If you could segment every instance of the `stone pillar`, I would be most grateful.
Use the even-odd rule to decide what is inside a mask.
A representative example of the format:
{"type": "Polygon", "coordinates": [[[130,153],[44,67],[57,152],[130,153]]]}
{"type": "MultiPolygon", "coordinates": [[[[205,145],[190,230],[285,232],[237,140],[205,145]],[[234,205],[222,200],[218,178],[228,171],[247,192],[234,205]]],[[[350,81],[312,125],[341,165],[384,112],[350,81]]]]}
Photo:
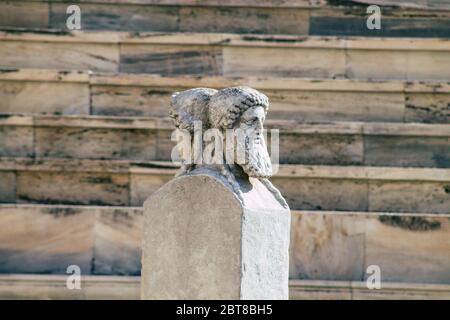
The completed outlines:
{"type": "Polygon", "coordinates": [[[288,255],[290,220],[290,211],[279,203],[271,192],[257,179],[250,178],[251,187],[245,189],[240,200],[232,189],[217,176],[201,174],[183,176],[173,179],[148,198],[144,205],[144,224],[141,293],[141,299],[288,299],[288,255]]]}

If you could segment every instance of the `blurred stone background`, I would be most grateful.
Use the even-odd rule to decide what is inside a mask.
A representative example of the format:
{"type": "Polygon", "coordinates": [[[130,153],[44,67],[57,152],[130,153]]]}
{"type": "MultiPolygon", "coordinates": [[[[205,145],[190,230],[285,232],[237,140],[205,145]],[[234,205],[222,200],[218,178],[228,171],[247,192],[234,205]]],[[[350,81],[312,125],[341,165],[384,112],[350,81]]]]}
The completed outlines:
{"type": "Polygon", "coordinates": [[[280,171],[272,180],[287,199],[292,210],[290,280],[290,299],[397,299],[450,298],[450,0],[381,0],[365,1],[285,0],[242,1],[150,0],[6,1],[0,3],[0,298],[68,298],[87,299],[104,298],[131,299],[139,297],[140,250],[143,200],[172,177],[177,167],[170,161],[172,125],[166,114],[171,92],[194,87],[252,86],[268,95],[271,103],[266,127],[280,129],[280,171]],[[66,8],[73,3],[81,8],[81,31],[68,31],[66,8]],[[82,273],[82,290],[66,289],[67,266],[78,265],[82,273]],[[365,285],[370,264],[381,268],[382,289],[370,291],[365,285]],[[372,3],[381,8],[381,29],[367,29],[367,8],[372,3]]]}

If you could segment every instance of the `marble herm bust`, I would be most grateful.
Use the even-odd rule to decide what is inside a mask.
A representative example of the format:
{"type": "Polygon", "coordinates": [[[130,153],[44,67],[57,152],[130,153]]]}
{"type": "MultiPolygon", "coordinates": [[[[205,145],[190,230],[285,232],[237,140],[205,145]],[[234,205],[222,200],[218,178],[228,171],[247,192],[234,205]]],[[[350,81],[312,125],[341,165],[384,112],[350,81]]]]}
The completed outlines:
{"type": "MultiPolygon", "coordinates": [[[[247,87],[231,87],[220,90],[205,88],[197,88],[177,93],[172,96],[169,114],[174,121],[176,128],[185,132],[191,146],[189,154],[182,159],[182,168],[178,176],[190,174],[211,174],[225,180],[226,184],[235,192],[239,199],[243,201],[243,192],[251,190],[253,186],[261,183],[283,207],[288,208],[286,201],[268,179],[272,176],[272,166],[263,132],[263,126],[269,106],[268,97],[254,89],[247,87]],[[215,139],[222,139],[219,143],[215,140],[216,146],[222,146],[215,149],[215,154],[212,161],[195,161],[194,150],[196,145],[194,140],[195,123],[201,126],[201,131],[215,130],[215,139]]],[[[202,141],[197,145],[202,151],[208,142],[202,141]]]]}
{"type": "Polygon", "coordinates": [[[175,137],[178,142],[173,153],[183,164],[177,176],[151,195],[144,203],[144,230],[142,248],[141,294],[142,299],[288,299],[290,212],[286,201],[268,179],[272,174],[273,168],[264,137],[263,126],[269,105],[268,98],[263,94],[248,87],[233,87],[220,90],[197,88],[173,94],[169,112],[176,126],[175,137]]]}

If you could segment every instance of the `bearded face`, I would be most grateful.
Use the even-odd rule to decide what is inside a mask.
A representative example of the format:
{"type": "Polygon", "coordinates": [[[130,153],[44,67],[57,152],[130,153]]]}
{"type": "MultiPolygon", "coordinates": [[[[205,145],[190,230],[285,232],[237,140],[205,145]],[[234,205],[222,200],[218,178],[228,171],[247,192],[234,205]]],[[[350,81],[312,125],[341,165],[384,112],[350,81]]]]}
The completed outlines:
{"type": "Polygon", "coordinates": [[[267,150],[267,148],[263,133],[263,125],[265,118],[265,111],[263,107],[259,106],[254,106],[245,111],[235,125],[236,130],[240,131],[236,134],[237,152],[240,152],[244,154],[238,154],[236,163],[241,166],[244,171],[249,177],[260,178],[269,178],[272,174],[272,169],[271,160],[267,150]]]}

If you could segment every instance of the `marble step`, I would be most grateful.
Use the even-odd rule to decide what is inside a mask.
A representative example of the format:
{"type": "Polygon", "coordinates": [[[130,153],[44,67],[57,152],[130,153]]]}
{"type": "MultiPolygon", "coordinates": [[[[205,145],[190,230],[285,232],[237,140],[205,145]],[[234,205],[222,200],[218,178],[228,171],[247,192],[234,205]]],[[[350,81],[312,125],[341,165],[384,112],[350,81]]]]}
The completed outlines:
{"type": "Polygon", "coordinates": [[[113,32],[70,32],[59,30],[40,30],[17,29],[0,31],[0,68],[36,68],[73,70],[84,69],[102,72],[153,73],[164,75],[176,75],[282,77],[307,77],[315,79],[328,78],[421,80],[448,80],[450,76],[450,43],[447,39],[405,38],[337,37],[322,36],[264,35],[209,33],[135,33],[113,32]]]}
{"type": "Polygon", "coordinates": [[[208,87],[219,88],[242,85],[250,86],[264,92],[271,101],[268,119],[293,119],[303,121],[358,121],[450,123],[450,85],[444,81],[405,81],[397,80],[383,81],[377,80],[321,79],[261,77],[184,76],[164,76],[144,74],[104,73],[94,73],[87,71],[44,70],[40,69],[1,69],[0,74],[0,113],[23,114],[99,115],[112,116],[167,116],[167,107],[173,92],[198,87],[208,87]]]}
{"type": "MultiPolygon", "coordinates": [[[[270,0],[266,1],[205,1],[201,3],[197,1],[159,1],[137,0],[124,2],[120,0],[91,0],[76,2],[81,8],[81,30],[150,31],[179,32],[213,32],[258,33],[307,35],[336,35],[398,37],[450,37],[450,4],[444,0],[423,0],[331,1],[321,0],[279,1],[270,0]],[[377,4],[381,8],[382,20],[382,29],[369,30],[366,23],[369,16],[366,11],[370,4],[377,4]]],[[[66,28],[66,22],[69,16],[66,12],[67,8],[71,3],[60,1],[37,0],[29,1],[9,1],[0,3],[0,16],[1,26],[48,28],[66,28]]]]}
{"type": "MultiPolygon", "coordinates": [[[[450,169],[350,166],[280,165],[278,171],[271,180],[280,190],[287,200],[292,209],[307,210],[373,211],[431,213],[450,213],[450,169]]],[[[172,162],[133,162],[122,160],[94,160],[22,158],[0,158],[0,202],[13,203],[36,203],[61,204],[136,206],[141,206],[147,197],[164,183],[172,179],[177,170],[172,162]]]]}
{"type": "MultiPolygon", "coordinates": [[[[450,214],[318,211],[294,211],[292,215],[290,257],[290,278],[308,280],[365,281],[370,274],[366,272],[369,266],[376,265],[380,267],[383,284],[393,282],[404,282],[450,284],[450,259],[448,255],[450,248],[450,214]]],[[[25,205],[3,204],[0,209],[0,273],[33,273],[64,274],[68,265],[78,265],[83,275],[140,275],[140,248],[142,229],[142,207],[114,207],[47,205],[25,205]]]]}
{"type": "MultiPolygon", "coordinates": [[[[44,300],[97,300],[135,300],[140,298],[140,276],[94,276],[88,275],[83,277],[81,290],[67,290],[66,285],[67,276],[61,275],[37,275],[12,274],[10,275],[0,275],[0,299],[5,300],[11,299],[44,300]]],[[[388,283],[378,290],[368,290],[365,282],[353,281],[331,281],[289,280],[289,300],[358,300],[362,299],[397,300],[450,300],[450,286],[441,284],[392,283],[388,283]]]]}
{"type": "MultiPolygon", "coordinates": [[[[265,127],[268,131],[268,147],[277,141],[271,135],[272,130],[279,130],[279,162],[286,164],[343,165],[355,165],[401,167],[431,167],[450,168],[450,126],[445,124],[389,123],[365,122],[332,122],[308,123],[286,120],[266,120],[265,127]]],[[[133,160],[140,161],[171,161],[171,154],[176,144],[170,139],[174,128],[171,119],[155,117],[139,118],[131,117],[77,116],[23,116],[3,114],[0,118],[0,157],[28,157],[51,158],[133,160]]]]}

